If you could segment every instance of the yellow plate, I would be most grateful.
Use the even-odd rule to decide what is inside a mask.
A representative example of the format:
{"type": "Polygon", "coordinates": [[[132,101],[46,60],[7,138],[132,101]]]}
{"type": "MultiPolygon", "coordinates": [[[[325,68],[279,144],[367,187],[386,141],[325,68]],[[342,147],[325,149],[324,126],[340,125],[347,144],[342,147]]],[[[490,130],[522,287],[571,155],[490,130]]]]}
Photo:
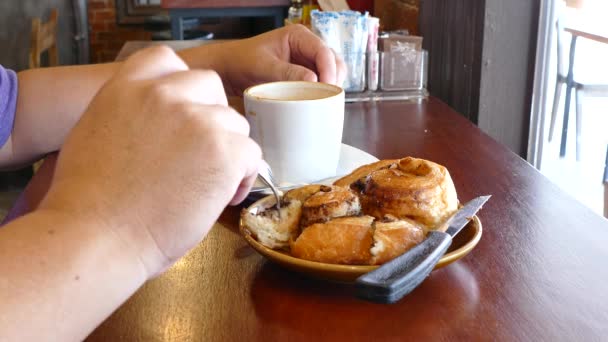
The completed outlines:
{"type": "MultiPolygon", "coordinates": [[[[260,243],[253,237],[251,233],[244,225],[241,219],[239,225],[240,232],[248,243],[258,252],[270,260],[288,269],[318,278],[332,280],[351,282],[360,276],[377,268],[379,266],[361,265],[352,265],[332,264],[310,261],[293,257],[285,251],[275,250],[266,247],[260,243]]],[[[436,269],[443,267],[462,258],[473,250],[481,238],[482,232],[482,225],[478,217],[474,216],[467,226],[461,230],[459,234],[455,237],[450,247],[446,253],[439,261],[435,268],[436,269]]],[[[273,196],[268,196],[254,203],[246,209],[250,212],[256,213],[271,206],[275,203],[273,196]]]]}

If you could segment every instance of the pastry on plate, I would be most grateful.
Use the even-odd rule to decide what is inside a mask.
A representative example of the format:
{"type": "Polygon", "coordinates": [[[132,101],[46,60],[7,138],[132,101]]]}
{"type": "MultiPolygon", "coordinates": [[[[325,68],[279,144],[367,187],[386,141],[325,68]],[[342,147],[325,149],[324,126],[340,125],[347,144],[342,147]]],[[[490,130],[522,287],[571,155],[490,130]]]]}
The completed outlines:
{"type": "Polygon", "coordinates": [[[363,179],[373,172],[377,170],[385,168],[399,161],[399,159],[390,159],[386,160],[380,160],[376,162],[364,165],[356,169],[349,174],[335,181],[333,184],[338,186],[342,186],[351,187],[355,183],[363,179]]]}
{"type": "Polygon", "coordinates": [[[319,191],[323,185],[314,184],[310,184],[290,190],[283,195],[283,201],[291,202],[291,201],[295,200],[299,201],[303,203],[312,195],[319,191]]]}
{"type": "Polygon", "coordinates": [[[296,238],[300,231],[300,222],[302,214],[302,204],[313,194],[319,191],[321,185],[306,185],[286,192],[282,199],[281,214],[281,220],[279,220],[279,215],[276,207],[268,208],[262,211],[253,213],[243,209],[241,216],[243,223],[257,240],[265,246],[274,249],[280,249],[288,247],[290,241],[296,238]]]}
{"type": "Polygon", "coordinates": [[[308,260],[328,263],[343,264],[354,264],[365,265],[370,263],[371,257],[371,249],[373,241],[372,234],[372,225],[374,218],[370,216],[357,216],[353,217],[347,217],[337,218],[325,223],[320,223],[314,224],[306,228],[296,240],[291,245],[291,254],[295,257],[308,260]]]}
{"type": "Polygon", "coordinates": [[[322,185],[317,192],[307,198],[302,205],[302,215],[300,225],[303,229],[312,224],[326,222],[334,218],[358,215],[361,209],[360,201],[356,194],[350,189],[346,187],[334,186],[326,186],[322,185]]]}
{"type": "Polygon", "coordinates": [[[424,224],[427,228],[432,229],[438,226],[456,211],[458,207],[458,200],[454,184],[448,171],[445,167],[427,160],[410,157],[398,160],[384,163],[380,162],[361,167],[353,172],[358,178],[354,181],[354,177],[347,176],[335,182],[336,184],[349,186],[359,193],[363,213],[380,219],[387,215],[392,215],[399,218],[407,218],[424,224]]]}
{"type": "Polygon", "coordinates": [[[292,201],[284,203],[281,209],[281,220],[279,220],[279,214],[277,209],[267,209],[257,213],[253,213],[246,210],[242,210],[241,217],[243,223],[249,230],[256,239],[258,241],[265,246],[275,249],[281,249],[289,246],[289,241],[295,237],[299,231],[299,224],[301,215],[302,203],[296,199],[292,201]]]}
{"type": "Polygon", "coordinates": [[[287,192],[282,199],[281,221],[276,207],[253,213],[245,210],[242,215],[242,223],[260,243],[270,248],[287,250],[295,257],[318,262],[353,265],[378,265],[390,261],[423,241],[428,230],[436,229],[458,209],[458,201],[455,188],[448,170],[441,165],[422,159],[407,157],[402,159],[384,160],[363,166],[335,182],[333,186],[317,185],[308,185],[287,192]]]}
{"type": "Polygon", "coordinates": [[[425,236],[425,231],[422,225],[414,221],[406,219],[398,219],[389,215],[383,219],[375,221],[373,237],[374,244],[371,250],[372,257],[371,264],[379,265],[389,261],[410,249],[424,240],[425,236]]]}

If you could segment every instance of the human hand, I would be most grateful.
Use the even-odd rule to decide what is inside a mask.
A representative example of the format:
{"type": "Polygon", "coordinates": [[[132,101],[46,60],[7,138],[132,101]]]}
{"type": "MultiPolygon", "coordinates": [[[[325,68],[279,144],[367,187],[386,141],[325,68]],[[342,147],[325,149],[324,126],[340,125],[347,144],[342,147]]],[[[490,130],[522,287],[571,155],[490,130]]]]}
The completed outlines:
{"type": "Polygon", "coordinates": [[[150,277],[165,269],[198,243],[207,233],[226,205],[240,202],[247,194],[256,177],[261,155],[258,145],[248,137],[249,127],[245,119],[229,107],[219,76],[213,71],[189,70],[185,63],[167,47],[155,47],[138,53],[125,62],[116,75],[101,89],[66,140],[59,157],[52,185],[40,208],[62,211],[74,217],[102,222],[108,234],[117,236],[124,244],[135,251],[150,277]]]}
{"type": "Polygon", "coordinates": [[[204,55],[202,50],[195,48],[183,54],[191,66],[196,67],[198,62],[211,58],[216,60],[206,65],[217,71],[222,77],[227,92],[234,95],[239,95],[249,86],[265,82],[294,80],[313,81],[342,85],[346,74],[346,67],[341,58],[336,56],[332,50],[318,37],[303,25],[286,25],[288,26],[247,39],[220,44],[204,45],[204,55]]]}

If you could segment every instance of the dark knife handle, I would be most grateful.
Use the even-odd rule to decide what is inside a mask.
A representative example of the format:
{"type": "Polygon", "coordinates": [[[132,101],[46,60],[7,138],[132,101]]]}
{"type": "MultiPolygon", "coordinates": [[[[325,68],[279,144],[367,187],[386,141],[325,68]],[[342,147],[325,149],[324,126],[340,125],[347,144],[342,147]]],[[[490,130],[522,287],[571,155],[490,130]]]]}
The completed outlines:
{"type": "Polygon", "coordinates": [[[363,275],[357,278],[355,285],[357,297],[374,302],[381,303],[394,303],[410,292],[420,284],[430,273],[451,244],[452,240],[451,236],[443,232],[435,231],[430,231],[425,240],[408,251],[373,271],[363,275]]]}

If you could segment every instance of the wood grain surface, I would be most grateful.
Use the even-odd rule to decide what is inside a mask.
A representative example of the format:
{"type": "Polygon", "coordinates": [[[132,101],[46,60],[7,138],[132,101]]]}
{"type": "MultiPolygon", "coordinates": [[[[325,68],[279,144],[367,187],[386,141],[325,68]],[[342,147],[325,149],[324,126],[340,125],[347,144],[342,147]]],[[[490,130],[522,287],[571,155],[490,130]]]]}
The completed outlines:
{"type": "MultiPolygon", "coordinates": [[[[239,207],[228,208],[203,242],[162,276],[149,282],[90,335],[89,341],[403,341],[407,340],[468,341],[474,340],[539,341],[587,341],[604,339],[608,332],[608,295],[605,289],[608,271],[604,263],[608,256],[608,222],[564,193],[522,159],[495,141],[439,100],[432,98],[421,103],[397,102],[347,104],[343,141],[382,158],[397,158],[410,155],[429,159],[444,165],[450,170],[462,202],[483,194],[494,195],[479,214],[484,226],[483,237],[474,251],[463,259],[433,273],[420,287],[395,305],[372,304],[355,299],[350,285],[310,279],[269,263],[248,246],[237,230],[239,207]]],[[[53,161],[41,169],[23,195],[11,218],[33,209],[50,181],[53,161]]]]}

